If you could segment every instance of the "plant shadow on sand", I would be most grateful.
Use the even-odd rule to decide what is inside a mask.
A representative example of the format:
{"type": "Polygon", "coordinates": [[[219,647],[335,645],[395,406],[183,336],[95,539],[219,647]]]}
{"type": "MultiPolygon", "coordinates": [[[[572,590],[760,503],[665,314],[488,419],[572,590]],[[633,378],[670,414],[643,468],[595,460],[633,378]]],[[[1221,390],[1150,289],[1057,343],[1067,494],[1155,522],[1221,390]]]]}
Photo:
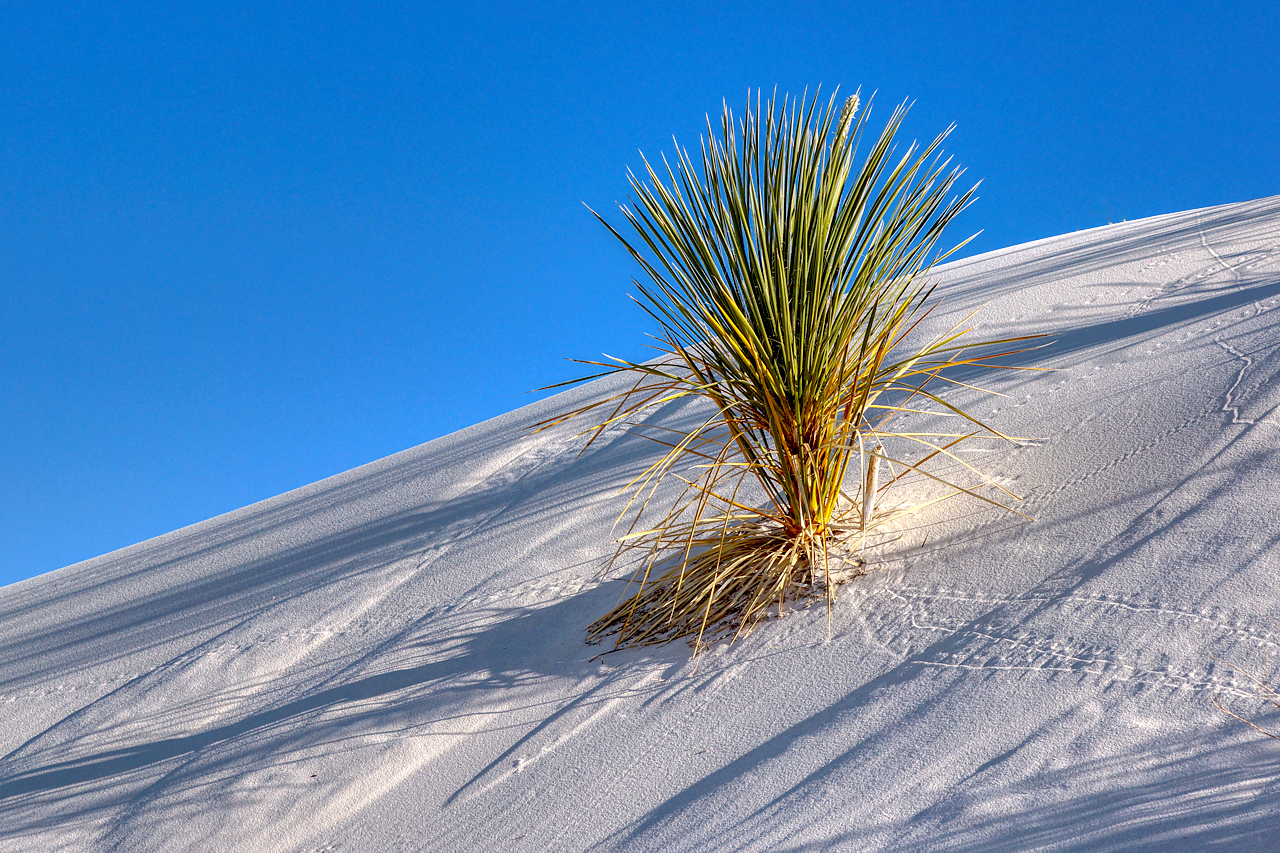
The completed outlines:
{"type": "MultiPolygon", "coordinates": [[[[8,595],[1,611],[12,629],[0,651],[0,694],[33,677],[68,679],[79,670],[109,662],[120,655],[174,643],[200,644],[284,603],[322,592],[345,580],[372,578],[399,562],[468,545],[480,538],[527,537],[530,528],[610,503],[623,483],[651,461],[655,448],[643,438],[617,433],[607,442],[576,458],[577,444],[562,437],[527,441],[528,447],[478,481],[445,498],[390,499],[391,509],[354,523],[343,515],[378,501],[381,494],[402,490],[442,469],[478,467],[477,458],[511,444],[510,433],[525,433],[529,426],[482,432],[461,447],[424,445],[389,466],[379,466],[309,488],[302,496],[287,495],[93,561],[88,583],[79,578],[62,586],[96,603],[79,617],[60,617],[56,633],[46,630],[41,610],[58,610],[60,594],[8,595]],[[314,517],[328,522],[320,532],[295,533],[300,524],[314,517]],[[165,583],[148,587],[147,576],[163,576],[165,583]]],[[[679,403],[653,417],[681,416],[679,403]]]]}
{"type": "MultiPolygon", "coordinates": [[[[542,607],[498,606],[420,619],[339,672],[290,673],[289,683],[266,687],[267,699],[251,712],[221,708],[218,694],[196,697],[145,716],[119,717],[103,728],[62,735],[57,724],[0,762],[0,840],[80,825],[109,825],[112,838],[128,838],[133,830],[203,818],[211,804],[265,794],[259,781],[243,786],[246,774],[268,779],[280,796],[296,796],[299,781],[334,758],[354,768],[377,762],[389,743],[459,744],[479,733],[491,753],[483,765],[471,764],[443,805],[465,802],[511,774],[512,757],[533,740],[556,740],[574,735],[592,718],[604,719],[620,699],[644,700],[661,691],[653,676],[679,669],[692,653],[683,645],[649,654],[628,652],[628,666],[603,666],[594,657],[600,649],[583,643],[583,624],[617,600],[623,584],[610,581],[542,607]],[[211,725],[199,722],[220,715],[227,722],[211,725]]],[[[381,768],[359,780],[361,791],[378,790],[381,768]]],[[[119,691],[124,704],[146,685],[129,685],[119,691]]],[[[395,771],[414,767],[397,759],[395,771]]]]}
{"type": "MultiPolygon", "coordinates": [[[[18,751],[29,769],[0,776],[0,800],[95,783],[109,784],[114,778],[226,743],[251,733],[260,738],[282,724],[307,724],[288,739],[297,747],[340,742],[346,735],[388,718],[412,716],[422,723],[437,722],[486,690],[504,690],[558,676],[578,680],[602,670],[590,657],[598,651],[582,644],[582,618],[616,598],[621,586],[616,581],[540,608],[515,607],[493,612],[471,611],[462,619],[430,617],[444,624],[412,626],[396,642],[384,643],[378,654],[394,658],[422,658],[426,662],[392,668],[374,666],[374,674],[330,680],[342,682],[306,691],[304,695],[223,724],[181,736],[166,737],[116,749],[92,752],[50,763],[42,762],[34,743],[18,751]],[[344,706],[350,706],[349,712],[335,713],[344,706]]],[[[182,717],[186,708],[169,708],[174,717],[182,717]]],[[[593,691],[609,682],[605,677],[593,691]]]]}
{"type": "Polygon", "coordinates": [[[964,281],[966,268],[987,256],[957,261],[949,265],[957,279],[944,289],[962,288],[966,297],[980,303],[1017,291],[1031,281],[1055,281],[1065,274],[1079,276],[1128,264],[1150,261],[1167,256],[1172,248],[1183,249],[1194,239],[1217,260],[1221,272],[1251,257],[1274,254],[1280,239],[1280,195],[1222,209],[1196,210],[1167,215],[1158,225],[1146,220],[1108,227],[1107,232],[1092,240],[1081,241],[1078,233],[1064,234],[1024,250],[1025,256],[1002,262],[999,276],[987,283],[964,281]],[[1262,244],[1265,248],[1253,252],[1222,255],[1211,248],[1216,244],[1262,244]]]}
{"type": "MultiPolygon", "coordinates": [[[[620,433],[583,456],[554,442],[549,452],[525,454],[465,491],[435,506],[407,510],[206,574],[150,598],[99,611],[61,636],[33,638],[30,646],[5,650],[37,679],[60,680],[86,667],[62,664],[99,648],[111,659],[141,649],[179,645],[179,653],[43,729],[0,760],[0,839],[56,826],[70,817],[91,818],[105,809],[233,784],[252,754],[275,764],[351,749],[374,740],[453,726],[542,730],[604,698],[627,692],[631,672],[611,670],[590,659],[601,650],[584,644],[584,626],[615,603],[623,584],[591,581],[598,564],[560,567],[510,586],[488,557],[494,540],[535,541],[561,525],[612,501],[620,478],[645,465],[655,449],[643,439],[620,433]],[[409,598],[441,572],[461,584],[457,599],[416,611],[398,604],[339,653],[308,656],[282,671],[261,671],[248,686],[219,684],[219,656],[235,657],[270,643],[275,610],[333,599],[365,586],[373,588],[396,567],[411,578],[401,591],[409,598]],[[184,693],[182,679],[195,679],[207,663],[212,674],[184,693]],[[166,690],[173,700],[160,704],[148,697],[166,690]]],[[[214,559],[237,542],[220,541],[217,530],[200,532],[171,559],[214,559]]],[[[310,513],[390,485],[376,472],[367,483],[353,483],[305,506],[310,513]]],[[[519,553],[506,557],[508,574],[521,575],[519,553]]],[[[287,527],[287,512],[274,512],[266,524],[287,527]]],[[[248,539],[265,524],[243,524],[248,539]]]]}
{"type": "MultiPolygon", "coordinates": [[[[1274,751],[1259,750],[1256,743],[1228,742],[1218,735],[1197,737],[1155,754],[1145,749],[1076,763],[1009,784],[991,783],[977,791],[961,793],[912,817],[905,834],[899,827],[894,834],[903,839],[877,848],[888,850],[939,850],[1002,853],[1039,849],[1076,853],[1139,851],[1193,851],[1216,849],[1260,853],[1273,850],[1275,833],[1280,830],[1280,810],[1274,803],[1280,758],[1274,751]],[[1035,792],[1043,788],[1088,791],[1047,804],[1035,792]],[[963,814],[963,829],[952,828],[963,814]],[[1134,768],[1142,768],[1141,778],[1135,780],[1134,768]],[[974,819],[973,812],[990,815],[974,819]],[[1016,801],[1015,808],[1000,805],[1016,801]]],[[[854,832],[834,833],[820,842],[778,845],[778,853],[816,853],[821,850],[855,849],[876,827],[854,832]]]]}

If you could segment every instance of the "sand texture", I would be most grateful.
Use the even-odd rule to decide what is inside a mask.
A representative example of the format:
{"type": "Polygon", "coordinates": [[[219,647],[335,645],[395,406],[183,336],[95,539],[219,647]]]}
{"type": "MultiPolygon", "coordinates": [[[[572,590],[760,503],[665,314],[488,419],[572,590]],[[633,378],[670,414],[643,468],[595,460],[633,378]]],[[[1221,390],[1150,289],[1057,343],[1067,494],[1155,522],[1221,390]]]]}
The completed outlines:
{"type": "MultiPolygon", "coordinates": [[[[1049,332],[1055,343],[1018,361],[1053,371],[973,375],[1004,398],[959,389],[956,399],[1004,431],[1031,439],[1020,446],[974,445],[973,461],[1020,495],[1033,524],[970,501],[950,500],[900,523],[872,553],[871,572],[843,586],[830,622],[822,605],[770,621],[744,641],[692,658],[686,644],[604,655],[584,644],[584,627],[616,602],[623,582],[595,576],[610,552],[618,489],[659,450],[639,437],[613,430],[580,456],[572,428],[528,435],[538,419],[609,388],[606,379],[296,491],[114,553],[0,589],[0,851],[664,851],[972,850],[1003,851],[1274,850],[1280,819],[1280,744],[1215,709],[1211,698],[1280,732],[1245,670],[1265,679],[1280,656],[1280,196],[1069,234],[951,264],[940,271],[938,328],[976,308],[980,336],[1049,332]]],[[[675,404],[655,417],[677,420],[697,414],[675,404]]]]}

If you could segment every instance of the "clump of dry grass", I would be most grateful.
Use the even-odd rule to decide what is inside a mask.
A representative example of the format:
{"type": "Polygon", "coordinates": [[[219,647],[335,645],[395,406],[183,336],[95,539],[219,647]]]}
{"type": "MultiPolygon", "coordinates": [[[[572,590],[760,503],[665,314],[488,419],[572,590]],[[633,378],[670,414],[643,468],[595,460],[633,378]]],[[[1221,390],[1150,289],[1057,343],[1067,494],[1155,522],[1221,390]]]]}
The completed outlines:
{"type": "MultiPolygon", "coordinates": [[[[955,251],[935,250],[943,230],[973,199],[973,190],[951,195],[960,172],[938,153],[950,128],[922,150],[914,143],[898,158],[892,143],[906,110],[897,107],[858,168],[853,161],[867,120],[856,95],[844,101],[750,100],[741,121],[725,108],[718,136],[709,122],[698,163],[682,148],[660,174],[646,159],[645,180],[630,174],[635,206],[619,205],[634,234],[629,240],[596,214],[638,262],[649,281],[636,281],[641,306],[659,323],[658,358],[649,362],[583,362],[601,367],[636,376],[629,390],[548,419],[541,427],[593,414],[589,443],[609,426],[624,424],[668,448],[665,455],[627,486],[632,495],[619,519],[632,515],[617,556],[640,549],[646,556],[618,606],[588,628],[590,641],[614,637],[618,647],[658,644],[684,636],[698,646],[718,637],[738,638],[789,601],[835,594],[831,562],[855,554],[869,531],[887,516],[877,511],[876,496],[910,471],[941,481],[922,466],[940,456],[973,470],[952,451],[956,443],[979,436],[1005,437],[941,398],[928,386],[952,367],[980,365],[1018,351],[999,348],[1026,338],[970,343],[962,326],[921,341],[918,327],[932,309],[928,269],[955,251]],[[930,404],[966,425],[960,432],[927,434],[890,431],[891,417],[930,404]],[[648,410],[687,396],[709,403],[703,422],[685,430],[640,423],[648,410]],[[660,484],[674,476],[684,487],[655,525],[637,529],[660,484]],[[922,448],[909,462],[889,454],[885,444],[922,448]],[[888,481],[880,482],[881,461],[898,469],[888,481]],[[764,498],[747,501],[746,481],[764,498]]],[[[953,491],[996,502],[974,488],[947,483],[953,491]]],[[[1000,488],[979,474],[978,483],[1000,488]]]]}
{"type": "MultiPolygon", "coordinates": [[[[1260,677],[1241,667],[1213,658],[1216,663],[1224,663],[1247,680],[1252,687],[1257,698],[1273,709],[1280,710],[1280,693],[1272,684],[1272,669],[1270,655],[1268,654],[1266,677],[1260,677]]],[[[1214,679],[1211,701],[1220,711],[1244,723],[1269,738],[1280,740],[1280,734],[1264,728],[1227,706],[1223,701],[1223,689],[1214,679]]]]}

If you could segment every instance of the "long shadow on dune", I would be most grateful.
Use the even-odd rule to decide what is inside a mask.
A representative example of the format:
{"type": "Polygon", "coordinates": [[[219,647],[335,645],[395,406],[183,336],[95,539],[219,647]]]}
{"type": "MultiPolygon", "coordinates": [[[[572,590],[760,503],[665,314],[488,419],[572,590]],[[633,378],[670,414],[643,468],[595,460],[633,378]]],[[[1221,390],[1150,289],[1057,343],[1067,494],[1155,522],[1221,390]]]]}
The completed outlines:
{"type": "MultiPolygon", "coordinates": [[[[0,795],[11,831],[58,823],[56,814],[81,809],[92,812],[133,799],[140,785],[162,788],[186,784],[183,764],[200,764],[201,783],[217,776],[218,754],[241,749],[240,740],[270,741],[264,753],[274,759],[299,749],[341,749],[344,741],[400,725],[410,728],[474,713],[489,714],[510,700],[508,689],[566,676],[574,684],[600,669],[586,661],[596,650],[583,645],[583,627],[616,601],[617,584],[607,583],[543,608],[479,603],[455,609],[446,601],[355,656],[292,668],[271,687],[225,723],[183,732],[179,720],[226,716],[220,695],[195,694],[144,719],[132,710],[130,697],[168,683],[164,666],[119,687],[32,738],[0,760],[0,795]],[[42,816],[30,810],[39,801],[55,806],[42,816]],[[471,708],[477,695],[494,707],[471,708]],[[114,742],[97,733],[109,725],[114,742]]],[[[594,514],[593,503],[612,500],[618,480],[662,450],[643,438],[622,434],[581,456],[563,447],[506,468],[441,506],[405,511],[204,576],[156,597],[107,612],[74,627],[70,638],[54,637],[32,649],[9,649],[11,657],[29,657],[53,674],[62,672],[62,660],[91,654],[85,665],[225,624],[228,634],[293,599],[354,578],[373,583],[384,566],[418,558],[425,548],[442,560],[453,551],[476,547],[484,554],[492,541],[521,541],[547,524],[594,514]]],[[[554,699],[563,705],[540,725],[553,725],[558,714],[588,705],[613,682],[606,678],[589,691],[554,699]]],[[[484,587],[490,570],[460,575],[481,601],[503,587],[484,587]]],[[[219,641],[218,635],[184,647],[172,662],[181,666],[219,641]]]]}
{"type": "MultiPolygon", "coordinates": [[[[162,571],[170,564],[195,567],[191,574],[152,594],[122,597],[120,604],[99,609],[78,620],[57,619],[57,595],[41,602],[48,618],[35,619],[21,607],[2,609],[13,633],[0,648],[0,693],[18,679],[28,682],[42,669],[62,680],[83,667],[102,664],[116,656],[196,636],[203,641],[281,603],[315,592],[347,578],[376,575],[387,567],[425,553],[446,550],[475,535],[518,529],[532,517],[556,518],[610,498],[620,484],[651,459],[657,446],[636,436],[620,434],[578,457],[574,447],[555,445],[555,452],[542,452],[537,442],[495,473],[455,497],[405,509],[321,535],[309,532],[300,544],[244,559],[236,554],[240,544],[269,539],[274,530],[287,536],[290,526],[312,514],[335,509],[416,475],[412,466],[398,475],[381,471],[320,497],[301,498],[296,506],[270,509],[269,520],[193,532],[193,547],[165,546],[181,554],[152,562],[143,552],[102,583],[129,585],[133,574],[162,571]]],[[[94,588],[75,587],[75,595],[94,595],[94,588]]]]}
{"type": "MultiPolygon", "coordinates": [[[[964,259],[951,265],[953,271],[946,289],[961,288],[967,296],[986,301],[1023,287],[1030,280],[1052,281],[1065,275],[1076,276],[1168,255],[1171,250],[1240,244],[1261,246],[1260,251],[1274,251],[1280,244],[1280,195],[1218,209],[1191,211],[1165,216],[1161,222],[1138,221],[1112,226],[1085,239],[1079,234],[1062,235],[1018,254],[1000,258],[1000,277],[989,283],[966,281],[966,269],[984,258],[964,259]]],[[[1222,256],[1228,262],[1234,258],[1222,256]]]]}
{"type": "MultiPolygon", "coordinates": [[[[491,621],[473,613],[472,626],[458,631],[458,625],[436,626],[427,637],[416,637],[399,649],[400,656],[427,658],[423,663],[355,677],[341,678],[333,686],[301,691],[303,695],[226,723],[190,734],[162,738],[122,748],[97,751],[66,760],[41,764],[39,751],[23,756],[30,769],[0,776],[0,801],[75,786],[111,785],[112,780],[226,744],[251,733],[261,736],[290,723],[287,738],[296,747],[340,741],[346,732],[357,735],[381,716],[411,714],[420,725],[452,713],[451,706],[489,690],[499,691],[550,677],[566,677],[576,681],[600,668],[588,661],[592,652],[582,645],[583,617],[618,595],[613,583],[541,608],[512,608],[491,621]]],[[[590,693],[573,698],[575,704],[591,701],[590,693]]],[[[543,724],[554,720],[554,712],[543,724]]]]}
{"type": "MultiPolygon", "coordinates": [[[[1166,332],[1280,295],[1280,278],[1272,273],[1253,276],[1219,289],[1227,291],[1170,306],[1146,311],[1129,317],[1076,326],[1068,325],[1047,335],[1047,344],[1020,354],[1000,359],[997,363],[1018,367],[1043,366],[1053,361],[1061,365],[1063,359],[1082,352],[1106,347],[1133,344],[1153,334],[1166,332]]],[[[984,369],[958,369],[948,375],[965,381],[990,371],[984,369]]]]}
{"type": "MultiPolygon", "coordinates": [[[[1237,741],[1223,744],[1221,737],[1208,734],[1195,738],[1158,757],[1146,750],[1079,762],[1007,785],[991,785],[979,794],[958,795],[943,805],[921,810],[894,842],[883,843],[878,850],[942,850],[969,853],[1002,853],[1046,849],[1071,853],[1122,853],[1126,851],[1172,851],[1176,853],[1221,849],[1249,853],[1269,853],[1275,849],[1275,835],[1280,829],[1280,809],[1275,806],[1275,780],[1280,773],[1280,753],[1237,741]],[[1044,805],[1026,795],[1037,787],[1089,791],[1044,805]],[[1018,801],[1015,809],[988,809],[985,802],[1018,801]],[[1143,767],[1143,776],[1135,779],[1134,766],[1143,767]]],[[[866,832],[842,831],[810,843],[783,843],[770,848],[780,853],[816,853],[827,850],[860,849],[865,845],[866,832]]]]}
{"type": "Polygon", "coordinates": [[[1244,851],[1274,851],[1274,835],[1280,828],[1280,809],[1275,808],[1273,782],[1280,773],[1280,750],[1206,733],[1157,756],[1146,750],[1073,763],[1069,768],[1050,770],[1014,785],[996,786],[946,805],[937,816],[925,809],[915,820],[928,826],[931,849],[1008,853],[1047,847],[1067,853],[1098,851],[1190,851],[1222,849],[1244,851]],[[949,830],[947,817],[963,810],[991,813],[983,803],[1014,797],[1033,786],[1092,792],[1044,805],[1027,803],[1011,814],[968,820],[964,831],[949,830]],[[1143,767],[1143,774],[1135,779],[1134,766],[1143,767]]]}

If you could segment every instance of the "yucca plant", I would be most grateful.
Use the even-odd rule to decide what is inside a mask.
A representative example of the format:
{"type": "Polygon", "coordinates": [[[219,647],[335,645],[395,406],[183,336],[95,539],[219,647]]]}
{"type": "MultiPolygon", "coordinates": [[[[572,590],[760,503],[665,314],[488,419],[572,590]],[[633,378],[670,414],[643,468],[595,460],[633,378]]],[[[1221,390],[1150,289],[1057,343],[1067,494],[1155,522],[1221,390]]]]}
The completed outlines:
{"type": "MultiPolygon", "coordinates": [[[[699,162],[678,146],[674,166],[664,158],[662,175],[645,159],[645,180],[629,172],[635,206],[619,205],[634,235],[625,236],[596,214],[639,264],[649,280],[635,282],[642,307],[659,323],[658,358],[647,363],[586,361],[609,369],[580,381],[619,372],[636,376],[627,390],[543,421],[541,428],[593,413],[588,445],[606,428],[622,423],[665,446],[665,454],[627,486],[632,495],[619,518],[632,517],[615,557],[642,548],[646,555],[618,606],[589,627],[589,641],[614,637],[618,647],[655,644],[686,636],[697,648],[717,637],[737,638],[791,600],[835,594],[831,560],[850,556],[890,514],[877,509],[876,495],[911,471],[942,481],[921,466],[942,456],[964,466],[952,447],[969,437],[1004,437],[938,396],[928,384],[958,365],[984,365],[1009,352],[990,349],[1025,338],[969,343],[963,327],[923,341],[918,326],[932,308],[929,269],[963,244],[942,253],[936,248],[944,228],[973,200],[973,190],[951,194],[960,172],[938,153],[950,127],[923,149],[913,143],[898,157],[893,142],[907,107],[896,108],[857,169],[854,160],[867,120],[855,93],[838,110],[834,94],[822,109],[817,99],[750,100],[740,121],[725,106],[718,137],[709,120],[699,162]],[[891,432],[890,418],[928,403],[967,425],[953,434],[891,432]],[[671,401],[692,396],[706,400],[705,417],[688,429],[640,423],[640,416],[671,401]],[[672,476],[684,482],[656,525],[638,524],[660,484],[672,476]],[[920,453],[892,455],[885,444],[921,446],[920,453]]],[[[952,490],[992,501],[971,487],[949,484],[952,490]]]]}

